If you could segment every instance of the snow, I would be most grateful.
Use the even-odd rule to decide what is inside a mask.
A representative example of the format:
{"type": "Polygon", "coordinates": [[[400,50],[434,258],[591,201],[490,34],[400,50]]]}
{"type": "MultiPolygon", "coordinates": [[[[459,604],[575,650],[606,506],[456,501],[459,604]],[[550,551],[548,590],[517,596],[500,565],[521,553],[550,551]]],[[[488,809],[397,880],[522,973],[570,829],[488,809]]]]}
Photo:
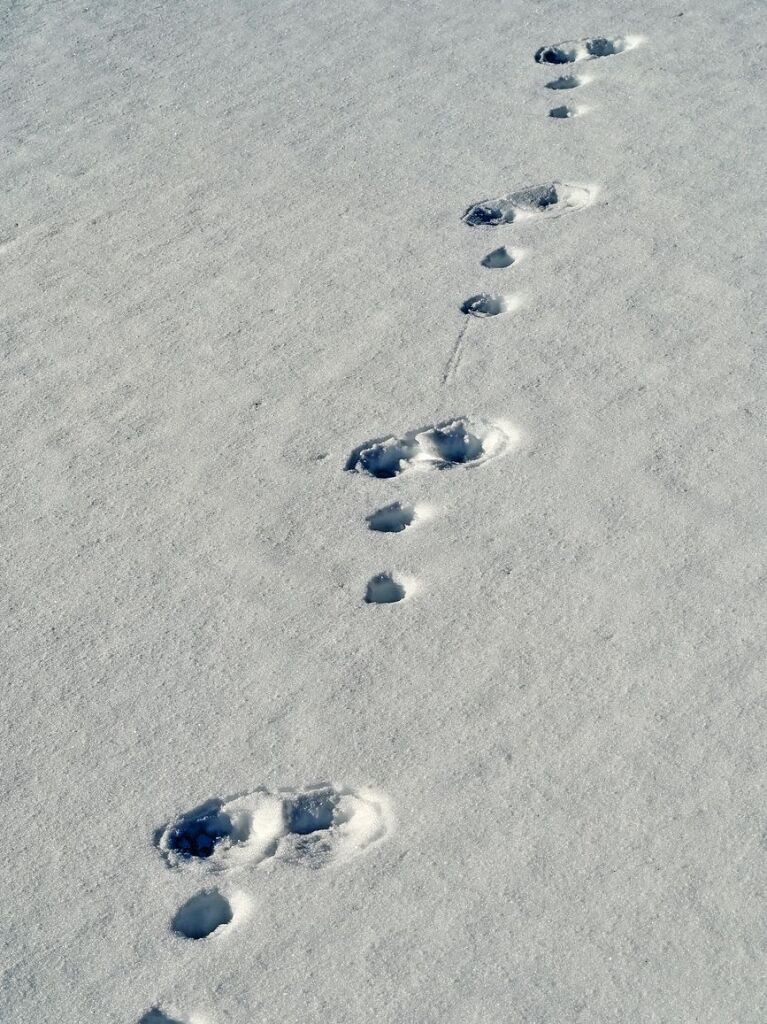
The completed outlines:
{"type": "Polygon", "coordinates": [[[3,720],[0,747],[7,813],[0,1016],[15,1024],[331,1022],[335,1024],[542,1024],[764,1022],[765,762],[763,580],[764,17],[744,0],[657,2],[298,3],[25,1],[5,7],[0,68],[5,199],[0,245],[3,286],[3,720]],[[193,865],[172,864],[161,837],[194,809],[243,801],[240,831],[193,865]],[[582,189],[565,217],[533,200],[556,184],[582,189]],[[361,454],[384,442],[397,456],[393,475],[370,475],[361,454]],[[548,117],[560,98],[546,85],[577,78],[566,98],[579,117],[548,117]],[[506,223],[466,223],[468,210],[493,201],[506,223]],[[365,600],[381,576],[405,591],[401,601],[365,600]],[[311,832],[292,802],[323,792],[311,832]],[[484,296],[498,315],[466,316],[461,307],[484,296]],[[272,832],[253,831],[251,814],[270,812],[272,832]],[[642,40],[606,57],[605,43],[642,40]],[[536,62],[541,51],[579,61],[536,62]]]}

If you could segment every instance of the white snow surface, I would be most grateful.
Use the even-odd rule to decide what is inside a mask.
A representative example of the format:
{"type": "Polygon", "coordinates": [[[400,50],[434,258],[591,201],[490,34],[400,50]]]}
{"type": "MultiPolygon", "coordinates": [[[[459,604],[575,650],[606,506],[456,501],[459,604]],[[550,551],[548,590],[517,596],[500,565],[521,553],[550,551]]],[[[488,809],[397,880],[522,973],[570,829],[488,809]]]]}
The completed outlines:
{"type": "Polygon", "coordinates": [[[2,287],[2,772],[5,808],[0,1020],[14,1024],[316,1024],[764,1024],[767,761],[764,674],[765,9],[747,0],[575,0],[440,2],[9,0],[0,14],[4,197],[0,237],[2,287]],[[278,827],[281,854],[226,870],[175,870],[158,846],[163,828],[198,806],[247,794],[315,791],[376,795],[387,815],[278,827]],[[512,425],[517,440],[503,455],[379,479],[347,467],[358,447],[455,422],[512,425]],[[464,223],[471,205],[554,182],[588,186],[594,201],[561,217],[531,215],[496,227],[464,223]],[[541,47],[642,37],[623,53],[557,65],[535,62],[541,47]],[[429,510],[414,529],[370,530],[369,516],[397,508],[429,510]],[[403,601],[366,603],[366,585],[380,574],[407,581],[403,601]],[[520,297],[496,316],[466,317],[461,304],[478,295],[520,297]],[[500,246],[525,260],[482,266],[500,246]],[[581,117],[548,117],[564,96],[581,117]],[[545,86],[570,75],[565,94],[545,86]]]}

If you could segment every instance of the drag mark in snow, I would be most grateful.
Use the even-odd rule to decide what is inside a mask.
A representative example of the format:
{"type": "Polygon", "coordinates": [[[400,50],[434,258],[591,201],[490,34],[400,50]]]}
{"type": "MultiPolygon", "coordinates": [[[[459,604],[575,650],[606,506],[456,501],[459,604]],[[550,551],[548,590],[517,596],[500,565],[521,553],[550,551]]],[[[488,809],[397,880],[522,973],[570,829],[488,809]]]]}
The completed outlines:
{"type": "Polygon", "coordinates": [[[437,424],[432,427],[411,431],[399,438],[393,436],[364,443],[353,451],[346,462],[346,471],[367,474],[379,479],[385,479],[420,470],[443,470],[463,466],[470,468],[481,465],[511,450],[518,442],[518,433],[512,425],[504,421],[487,422],[471,417],[462,417],[437,424]]]}
{"type": "Polygon", "coordinates": [[[617,38],[596,37],[562,42],[541,47],[535,54],[535,59],[537,63],[558,65],[600,58],[615,55],[632,49],[642,41],[638,36],[615,37],[617,38]]]}
{"type": "Polygon", "coordinates": [[[495,226],[542,217],[550,218],[583,209],[593,202],[595,195],[595,188],[556,182],[531,187],[493,199],[482,200],[468,208],[461,218],[469,227],[495,226]]]}
{"type": "Polygon", "coordinates": [[[463,342],[468,326],[468,320],[462,326],[458,334],[450,354],[444,366],[442,377],[442,384],[445,385],[455,376],[463,353],[463,342]]]}

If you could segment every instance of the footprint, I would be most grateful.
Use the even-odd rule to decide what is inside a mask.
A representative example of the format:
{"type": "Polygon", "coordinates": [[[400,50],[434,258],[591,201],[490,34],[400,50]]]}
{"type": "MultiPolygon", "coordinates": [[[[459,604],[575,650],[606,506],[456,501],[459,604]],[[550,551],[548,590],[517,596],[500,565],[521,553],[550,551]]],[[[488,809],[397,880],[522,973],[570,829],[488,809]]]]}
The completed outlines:
{"type": "Polygon", "coordinates": [[[584,108],[568,105],[564,105],[550,109],[549,117],[557,119],[570,119],[579,116],[585,112],[584,108]]]}
{"type": "Polygon", "coordinates": [[[339,800],[328,790],[320,789],[315,791],[310,791],[295,798],[288,806],[288,828],[291,833],[300,836],[310,835],[314,833],[329,830],[333,825],[335,815],[339,800]]]}
{"type": "MultiPolygon", "coordinates": [[[[317,786],[302,790],[260,790],[229,800],[213,800],[183,815],[158,831],[157,846],[171,868],[218,871],[256,865],[274,860],[317,866],[318,862],[343,861],[383,838],[390,828],[391,816],[387,798],[371,789],[339,789],[328,786],[317,786]],[[219,837],[210,853],[206,842],[203,855],[191,853],[186,843],[180,853],[176,836],[197,833],[200,821],[209,817],[214,807],[219,837]],[[308,843],[306,838],[311,835],[321,835],[321,839],[308,843]]],[[[210,905],[225,913],[220,899],[210,905]]]]}
{"type": "Polygon", "coordinates": [[[462,421],[455,421],[440,427],[436,427],[424,434],[424,444],[428,446],[433,458],[446,467],[478,462],[487,454],[490,438],[468,431],[462,421]]]}
{"type": "Polygon", "coordinates": [[[279,798],[265,795],[256,802],[248,796],[227,801],[211,800],[188,812],[162,829],[156,838],[156,844],[170,867],[185,868],[203,864],[212,871],[235,867],[242,863],[259,862],[271,854],[282,825],[282,807],[279,798]]]}
{"type": "Polygon", "coordinates": [[[231,924],[235,916],[235,911],[240,917],[240,910],[244,909],[243,896],[231,901],[216,888],[198,893],[181,906],[174,916],[170,926],[175,933],[188,939],[197,940],[204,939],[220,933],[225,928],[231,924]]]}
{"type": "Polygon", "coordinates": [[[174,866],[187,862],[211,859],[216,862],[222,852],[241,842],[248,826],[245,816],[235,817],[223,810],[223,800],[211,800],[193,809],[160,832],[156,839],[156,843],[168,862],[174,866]]]}
{"type": "Polygon", "coordinates": [[[592,80],[588,75],[571,75],[563,76],[546,83],[546,88],[552,90],[569,90],[581,87],[587,84],[592,80]]]}
{"type": "Polygon", "coordinates": [[[513,265],[521,259],[521,252],[507,249],[504,245],[485,255],[481,262],[482,266],[489,269],[504,269],[513,265]]]}
{"type": "Polygon", "coordinates": [[[462,313],[480,318],[491,317],[511,311],[519,306],[519,300],[515,297],[496,294],[480,293],[464,301],[460,308],[462,313]]]}
{"type": "Polygon", "coordinates": [[[535,59],[537,63],[558,65],[599,58],[618,54],[633,49],[641,42],[641,37],[635,36],[627,36],[613,38],[597,37],[563,42],[542,47],[535,53],[535,59]]]}
{"type": "Polygon", "coordinates": [[[469,207],[462,217],[463,222],[472,227],[508,224],[536,217],[551,217],[583,209],[593,201],[595,194],[595,188],[556,182],[532,187],[494,199],[484,200],[469,207]]]}
{"type": "Polygon", "coordinates": [[[447,469],[460,465],[480,465],[511,450],[518,439],[518,432],[508,423],[501,421],[487,423],[471,417],[462,417],[427,428],[411,431],[402,438],[391,437],[367,442],[355,449],[349,457],[345,467],[347,471],[363,473],[382,480],[418,470],[447,469]]]}
{"type": "Polygon", "coordinates": [[[419,448],[414,435],[399,439],[393,437],[369,443],[354,451],[349,458],[345,467],[347,470],[365,472],[379,479],[389,479],[397,476],[420,461],[419,448]]]}
{"type": "Polygon", "coordinates": [[[392,829],[393,821],[389,800],[384,796],[370,789],[353,790],[339,790],[324,784],[285,796],[286,828],[275,855],[278,861],[306,867],[319,868],[335,863],[347,861],[383,838],[392,829]]]}
{"type": "Polygon", "coordinates": [[[386,533],[397,533],[402,532],[412,525],[418,519],[423,518],[414,505],[403,504],[396,502],[378,510],[367,517],[366,520],[371,531],[386,533]]]}
{"type": "Polygon", "coordinates": [[[155,1006],[146,1012],[140,1019],[138,1024],[204,1024],[200,1018],[184,1018],[175,1015],[171,1016],[163,1011],[159,1007],[155,1006]]]}
{"type": "Polygon", "coordinates": [[[368,582],[364,599],[367,604],[389,604],[401,602],[406,598],[409,589],[402,580],[389,573],[384,572],[372,577],[368,582]]]}

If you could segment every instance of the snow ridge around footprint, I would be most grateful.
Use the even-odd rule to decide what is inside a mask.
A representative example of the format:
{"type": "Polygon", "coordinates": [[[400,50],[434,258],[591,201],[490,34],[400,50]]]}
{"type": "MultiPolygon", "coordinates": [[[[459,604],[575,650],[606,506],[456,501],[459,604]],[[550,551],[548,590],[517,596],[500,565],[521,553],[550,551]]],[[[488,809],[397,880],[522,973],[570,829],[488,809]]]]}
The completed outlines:
{"type": "Polygon", "coordinates": [[[258,790],[232,799],[210,801],[182,815],[159,830],[155,843],[170,867],[187,870],[224,871],[271,861],[315,867],[347,861],[384,837],[390,829],[393,821],[388,798],[369,787],[356,790],[319,785],[300,790],[258,790]]]}
{"type": "Polygon", "coordinates": [[[471,227],[495,226],[542,217],[550,218],[583,209],[592,203],[596,193],[595,187],[555,182],[534,186],[492,199],[483,200],[470,206],[462,216],[462,221],[471,227]]]}
{"type": "Polygon", "coordinates": [[[436,469],[441,470],[462,466],[470,467],[481,465],[511,450],[518,440],[518,433],[512,425],[503,421],[488,422],[470,417],[461,417],[418,430],[411,431],[399,438],[393,436],[369,441],[355,449],[349,457],[345,467],[347,471],[366,474],[379,479],[389,479],[406,473],[436,469]]]}

